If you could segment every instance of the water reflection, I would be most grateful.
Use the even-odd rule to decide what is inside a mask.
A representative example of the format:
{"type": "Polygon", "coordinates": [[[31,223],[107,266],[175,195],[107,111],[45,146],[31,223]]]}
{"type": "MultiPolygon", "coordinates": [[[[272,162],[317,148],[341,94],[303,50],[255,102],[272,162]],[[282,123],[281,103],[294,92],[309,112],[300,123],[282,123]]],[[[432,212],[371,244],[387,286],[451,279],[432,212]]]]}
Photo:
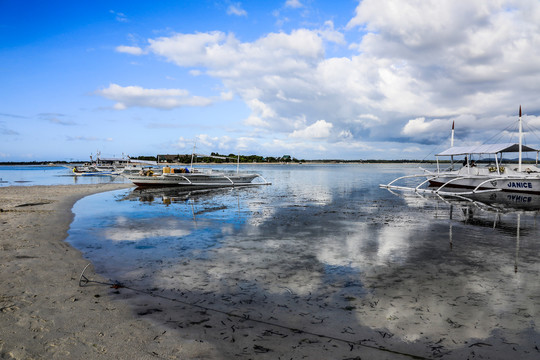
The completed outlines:
{"type": "MultiPolygon", "coordinates": [[[[540,287],[536,279],[539,275],[537,211],[512,212],[485,199],[455,200],[390,193],[376,185],[396,176],[394,170],[350,166],[292,170],[268,169],[263,176],[274,184],[270,187],[230,189],[197,193],[150,191],[122,191],[88,197],[77,203],[69,240],[83,251],[103,274],[141,289],[158,289],[162,294],[263,320],[353,340],[364,339],[367,343],[427,357],[443,355],[459,358],[506,350],[525,358],[533,353],[539,338],[534,320],[540,317],[540,287]],[[492,346],[470,346],[483,342],[492,346]],[[288,178],[287,183],[275,179],[288,178]]],[[[235,323],[235,342],[222,342],[224,336],[234,336],[226,319],[215,319],[162,302],[153,317],[191,335],[195,333],[223,347],[223,353],[232,356],[245,347],[252,349],[255,342],[276,337],[252,325],[241,330],[235,323]]],[[[289,334],[277,344],[272,343],[273,357],[289,354],[279,346],[306,350],[307,345],[299,334],[289,334]]],[[[350,348],[336,345],[330,357],[350,356],[350,348]]],[[[132,304],[149,303],[135,298],[132,304]]]]}

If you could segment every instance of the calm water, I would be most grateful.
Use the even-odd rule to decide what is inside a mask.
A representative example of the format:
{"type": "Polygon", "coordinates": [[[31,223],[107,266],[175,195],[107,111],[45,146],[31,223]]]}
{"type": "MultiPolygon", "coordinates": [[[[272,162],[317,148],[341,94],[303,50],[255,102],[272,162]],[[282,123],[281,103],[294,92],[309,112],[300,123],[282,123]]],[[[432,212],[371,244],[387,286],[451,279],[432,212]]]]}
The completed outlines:
{"type": "Polygon", "coordinates": [[[11,166],[0,165],[0,186],[20,186],[43,185],[59,185],[82,184],[89,184],[117,182],[128,182],[122,177],[118,176],[114,177],[108,176],[85,176],[81,177],[73,176],[71,170],[65,167],[57,166],[30,166],[26,165],[18,166],[11,166]]]}
{"type": "MultiPolygon", "coordinates": [[[[191,303],[203,304],[222,311],[237,311],[250,317],[318,333],[330,334],[356,341],[363,339],[374,345],[428,357],[462,358],[496,349],[509,351],[522,358],[536,358],[540,340],[537,323],[540,318],[540,281],[538,212],[529,209],[540,208],[540,200],[535,197],[516,198],[506,194],[477,200],[504,202],[503,211],[465,201],[451,201],[383,190],[377,186],[398,176],[416,173],[416,166],[390,165],[326,165],[278,166],[251,167],[273,184],[268,186],[193,193],[153,190],[124,190],[94,195],[81,200],[74,207],[75,219],[70,229],[68,241],[83,252],[100,274],[134,288],[156,292],[191,303]],[[509,206],[518,207],[528,205],[528,211],[508,211],[509,206]]],[[[205,341],[219,341],[228,329],[202,324],[193,311],[179,310],[177,304],[164,302],[142,311],[147,301],[134,296],[130,301],[140,313],[184,331],[204,330],[205,341]]],[[[244,334],[242,346],[271,335],[256,335],[253,330],[244,334]]],[[[237,354],[241,343],[222,345],[224,354],[237,354]]]]}

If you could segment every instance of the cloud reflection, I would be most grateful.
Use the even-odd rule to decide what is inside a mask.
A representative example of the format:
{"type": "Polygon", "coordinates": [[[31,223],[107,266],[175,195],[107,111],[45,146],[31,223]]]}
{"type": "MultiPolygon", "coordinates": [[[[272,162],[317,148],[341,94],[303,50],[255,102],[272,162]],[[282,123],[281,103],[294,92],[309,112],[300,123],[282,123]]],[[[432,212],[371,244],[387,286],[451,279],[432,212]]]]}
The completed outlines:
{"type": "MultiPolygon", "coordinates": [[[[518,345],[517,354],[524,355],[539,337],[533,320],[540,317],[537,256],[539,249],[536,213],[522,214],[520,220],[520,242],[516,240],[517,213],[497,213],[469,202],[447,202],[435,199],[396,196],[386,191],[327,180],[319,187],[324,197],[312,196],[291,177],[290,182],[279,186],[209,193],[203,196],[179,197],[177,201],[162,203],[136,200],[122,203],[131,212],[115,215],[115,222],[104,229],[104,240],[114,245],[122,240],[145,241],[153,250],[123,248],[117,252],[126,268],[124,280],[134,282],[138,287],[156,289],[182,295],[184,300],[205,303],[224,311],[233,311],[264,319],[273,318],[299,328],[343,334],[344,323],[358,337],[386,346],[410,346],[420,344],[426,358],[448,353],[457,358],[469,356],[472,350],[485,355],[486,349],[470,348],[475,342],[488,343],[495,349],[511,341],[518,345]],[[138,267],[133,269],[134,257],[138,267]]],[[[353,169],[346,179],[359,179],[351,175],[358,169],[353,169]]],[[[174,316],[176,309],[171,309],[167,316],[174,316]]],[[[111,252],[102,244],[104,253],[111,252]]]]}
{"type": "Polygon", "coordinates": [[[107,228],[104,233],[106,239],[114,241],[138,241],[151,238],[176,237],[183,237],[191,234],[191,230],[189,229],[178,228],[178,222],[173,219],[161,219],[158,221],[134,221],[124,216],[117,216],[114,227],[107,228]]]}

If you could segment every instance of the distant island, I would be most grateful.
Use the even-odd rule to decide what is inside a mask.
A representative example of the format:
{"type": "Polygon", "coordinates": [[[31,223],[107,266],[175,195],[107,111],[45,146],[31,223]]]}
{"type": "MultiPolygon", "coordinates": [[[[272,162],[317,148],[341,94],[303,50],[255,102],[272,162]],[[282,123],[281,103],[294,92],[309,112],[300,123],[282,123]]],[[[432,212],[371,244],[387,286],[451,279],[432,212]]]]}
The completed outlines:
{"type": "MultiPolygon", "coordinates": [[[[276,157],[271,156],[267,157],[256,155],[247,155],[230,154],[226,155],[212,152],[209,156],[197,156],[196,163],[213,164],[236,164],[238,161],[243,164],[344,164],[374,164],[379,163],[383,164],[392,163],[426,163],[433,164],[438,162],[436,160],[400,159],[387,160],[383,159],[357,159],[353,160],[335,159],[298,159],[289,155],[285,155],[276,157]]],[[[153,161],[159,164],[191,164],[192,154],[164,154],[155,156],[130,156],[129,158],[133,160],[153,161]]],[[[64,165],[86,163],[88,160],[54,161],[49,160],[47,161],[18,161],[0,162],[0,165],[64,165]]],[[[532,164],[537,161],[534,159],[526,158],[521,162],[532,164]]],[[[450,163],[450,159],[440,159],[438,163],[450,163]]],[[[484,160],[480,159],[475,162],[480,163],[489,163],[488,159],[484,160]]],[[[517,159],[507,159],[506,162],[517,162],[517,159]]],[[[455,163],[461,163],[461,160],[455,160],[455,163]]]]}

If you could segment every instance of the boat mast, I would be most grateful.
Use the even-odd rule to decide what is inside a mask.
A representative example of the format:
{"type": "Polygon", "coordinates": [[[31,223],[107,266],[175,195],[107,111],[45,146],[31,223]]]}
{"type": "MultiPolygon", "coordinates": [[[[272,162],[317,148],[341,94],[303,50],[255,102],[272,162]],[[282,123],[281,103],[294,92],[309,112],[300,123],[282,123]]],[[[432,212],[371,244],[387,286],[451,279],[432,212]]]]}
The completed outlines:
{"type": "Polygon", "coordinates": [[[190,169],[190,173],[192,172],[193,168],[193,164],[195,153],[196,143],[195,141],[194,146],[192,151],[191,162],[190,169]]]}
{"type": "Polygon", "coordinates": [[[518,171],[521,172],[522,170],[522,117],[521,106],[520,104],[519,113],[519,156],[518,171]]]}
{"type": "MultiPolygon", "coordinates": [[[[451,135],[451,149],[454,145],[454,122],[453,120],[451,135]]],[[[451,168],[453,171],[454,167],[453,154],[451,157],[451,168]]]]}

